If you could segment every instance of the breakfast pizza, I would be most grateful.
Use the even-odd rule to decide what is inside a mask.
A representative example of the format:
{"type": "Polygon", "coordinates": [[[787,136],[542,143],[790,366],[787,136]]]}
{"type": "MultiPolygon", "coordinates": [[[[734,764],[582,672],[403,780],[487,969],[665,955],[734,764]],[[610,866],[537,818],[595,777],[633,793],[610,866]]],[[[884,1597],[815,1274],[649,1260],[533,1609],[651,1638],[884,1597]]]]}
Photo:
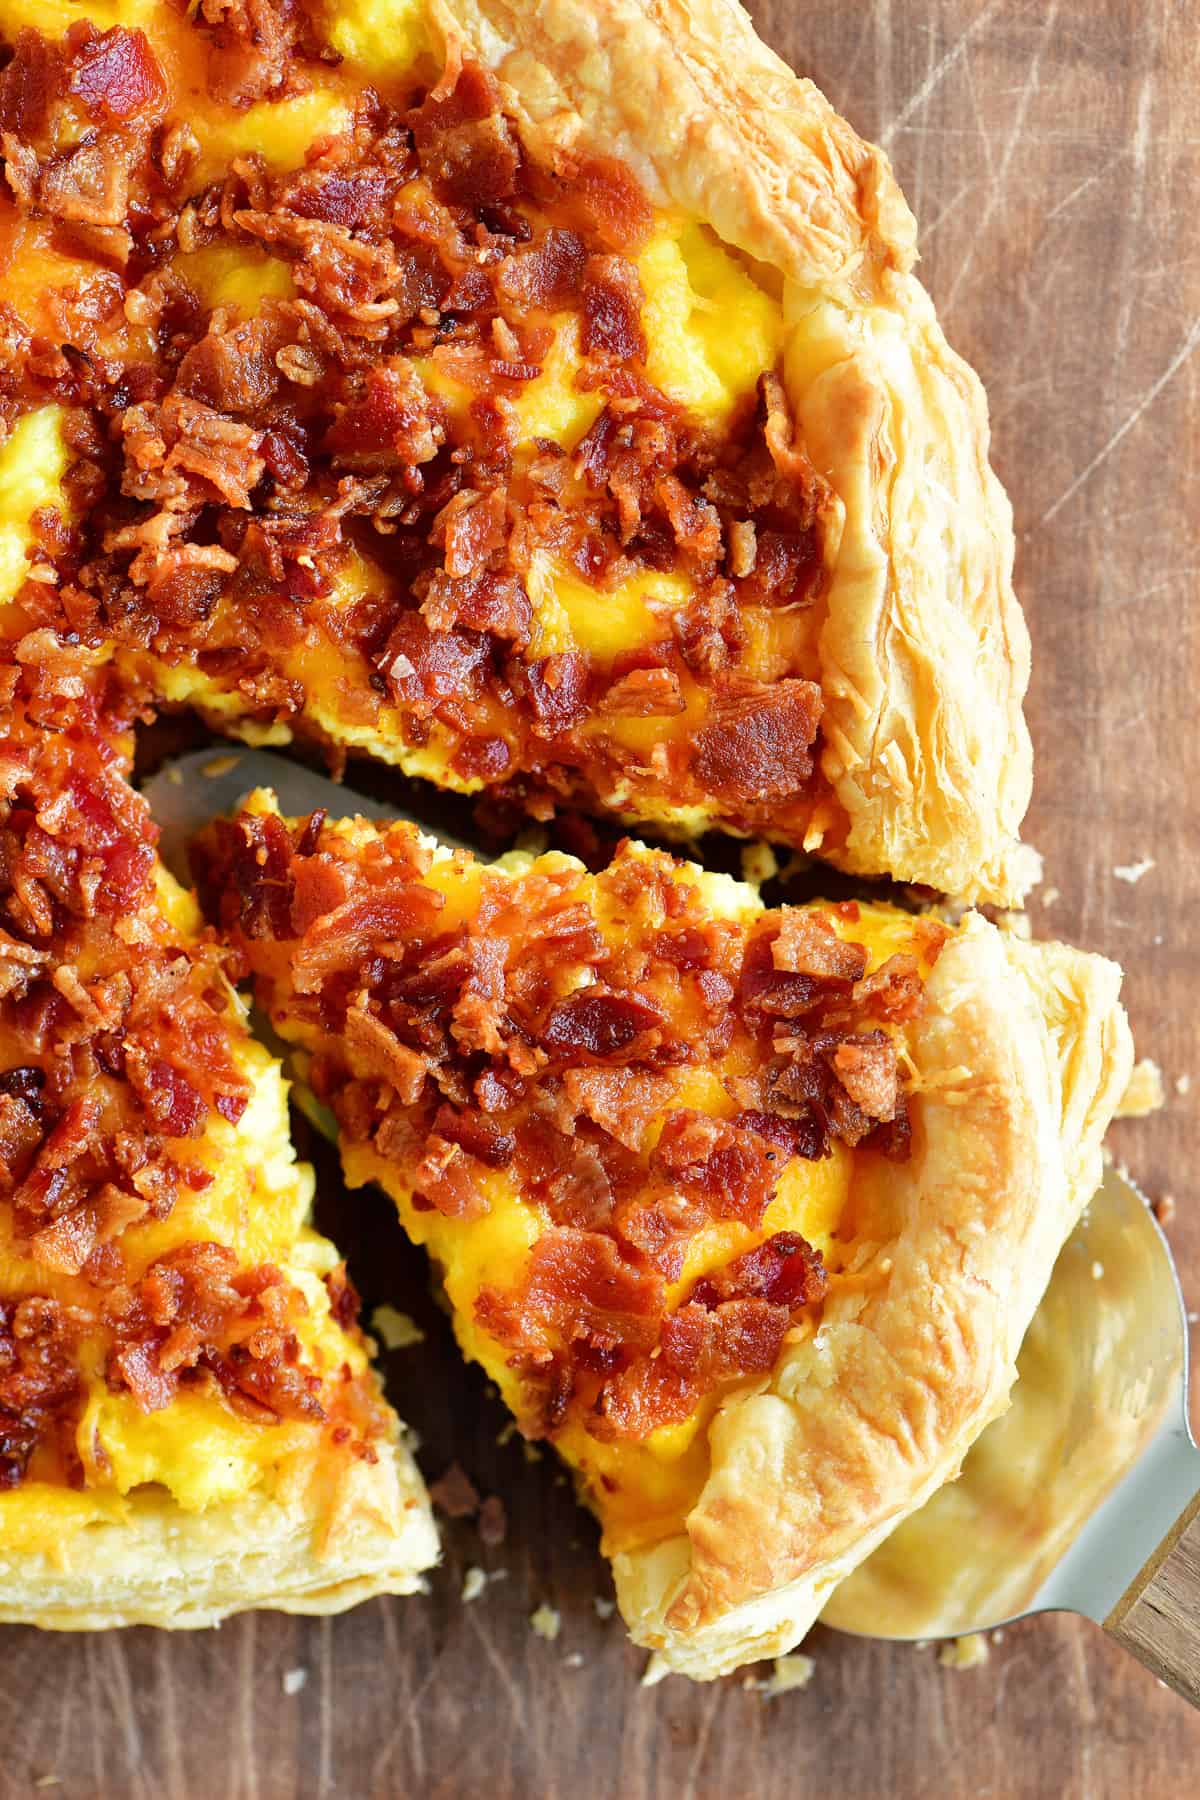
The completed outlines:
{"type": "Polygon", "coordinates": [[[972,914],[959,926],[859,902],[766,910],[751,887],[627,842],[598,874],[570,856],[513,854],[490,867],[431,843],[411,825],[281,818],[266,794],[234,819],[217,823],[199,848],[200,887],[276,1031],[299,1048],[304,1081],[334,1115],[349,1184],[378,1181],[439,1268],[462,1349],[483,1364],[528,1436],[555,1444],[600,1520],[622,1610],[634,1636],[683,1673],[708,1677],[793,1646],[833,1585],[958,1467],[972,1439],[1007,1403],[1019,1347],[1061,1245],[1100,1178],[1100,1136],[1129,1076],[1130,1050],[1114,965],[1056,945],[1023,943],[972,914]]]}
{"type": "Polygon", "coordinates": [[[1007,1396],[1023,1331],[1098,1170],[1099,1143],[1130,1062],[1114,967],[1061,946],[1029,944],[960,905],[928,918],[866,900],[767,910],[751,888],[628,840],[593,869],[561,853],[473,862],[400,825],[281,817],[267,795],[207,833],[198,854],[211,925],[157,861],[155,824],[132,782],[135,727],[178,709],[251,744],[311,745],[339,772],[357,756],[476,799],[495,831],[572,809],[685,842],[714,828],[976,903],[1019,902],[1037,867],[1018,835],[1030,787],[1026,630],[1012,593],[1010,510],[989,465],[986,403],[913,275],[916,229],[886,161],[765,48],[732,0],[0,0],[0,1617],[54,1626],[209,1623],[244,1606],[320,1611],[415,1587],[438,1551],[422,1485],[375,1377],[339,1252],[308,1225],[313,1179],[290,1146],[284,1072],[251,1032],[230,975],[247,974],[337,1131],[350,1184],[381,1183],[441,1273],[462,1347],[497,1381],[523,1432],[556,1445],[599,1518],[630,1631],[683,1672],[708,1677],[796,1642],[835,1583],[945,1479],[1007,1396]]]}
{"type": "Polygon", "coordinates": [[[156,862],[154,824],[128,780],[130,740],[107,673],[88,650],[26,643],[23,659],[0,676],[0,1619],[64,1628],[121,1624],[201,1625],[258,1604],[301,1612],[333,1611],[375,1592],[410,1592],[438,1551],[424,1490],[369,1365],[353,1294],[335,1250],[306,1224],[314,1181],[289,1144],[285,1083],[278,1064],[247,1032],[244,1012],[193,901],[156,862]]]}
{"type": "Polygon", "coordinates": [[[0,86],[7,191],[0,217],[8,438],[0,482],[18,504],[7,557],[13,632],[50,625],[106,651],[149,702],[189,705],[256,743],[302,735],[537,817],[566,801],[689,836],[711,825],[767,836],[857,870],[996,901],[1019,895],[1030,869],[1015,842],[1029,787],[1026,634],[1011,593],[1009,508],[987,464],[985,403],[911,274],[915,228],[885,161],[765,50],[731,0],[544,0],[535,5],[469,0],[236,0],[79,6],[5,0],[0,15],[12,49],[0,86]]]}

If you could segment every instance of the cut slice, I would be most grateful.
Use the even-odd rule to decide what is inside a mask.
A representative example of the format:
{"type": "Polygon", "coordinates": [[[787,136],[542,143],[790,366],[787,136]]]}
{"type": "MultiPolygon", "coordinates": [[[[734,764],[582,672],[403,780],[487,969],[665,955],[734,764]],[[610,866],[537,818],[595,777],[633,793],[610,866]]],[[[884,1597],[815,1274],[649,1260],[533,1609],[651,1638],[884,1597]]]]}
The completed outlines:
{"type": "Polygon", "coordinates": [[[379,1592],[410,1593],[438,1550],[423,1486],[372,1372],[351,1289],[333,1247],[307,1226],[313,1174],[293,1157],[281,1068],[248,1034],[243,1010],[192,899],[157,865],[148,809],[127,782],[129,739],[92,654],[56,643],[48,632],[26,639],[6,682],[0,758],[0,1619],[67,1629],[134,1623],[199,1626],[252,1606],[327,1613],[379,1592]]]}
{"type": "Polygon", "coordinates": [[[185,704],[256,743],[307,734],[339,757],[364,752],[464,794],[488,791],[507,817],[572,803],[689,837],[711,826],[772,837],[851,868],[996,900],[1020,894],[1033,866],[1016,841],[1029,790],[1026,633],[1012,594],[1009,508],[988,466],[986,410],[977,380],[948,348],[912,269],[915,229],[885,159],[766,51],[730,0],[452,0],[334,0],[320,8],[95,3],[94,24],[67,0],[7,0],[0,106],[7,184],[0,206],[5,422],[16,427],[0,463],[0,628],[68,630],[111,655],[148,703],[185,704]]]}
{"type": "Polygon", "coordinates": [[[550,1438],[576,1472],[582,1496],[598,1515],[631,1632],[682,1672],[708,1677],[789,1647],[806,1631],[832,1586],[957,1467],[971,1441],[1006,1404],[1019,1346],[1061,1245],[1098,1178],[1100,1138],[1129,1071],[1130,1046],[1113,965],[1060,946],[1026,944],[971,914],[958,926],[858,903],[765,911],[751,888],[629,843],[597,874],[570,857],[512,855],[488,867],[424,841],[410,825],[283,820],[263,793],[197,847],[202,894],[239,951],[275,1028],[296,1045],[303,1078],[336,1119],[349,1183],[380,1182],[440,1267],[462,1347],[495,1379],[526,1435],[550,1438]]]}

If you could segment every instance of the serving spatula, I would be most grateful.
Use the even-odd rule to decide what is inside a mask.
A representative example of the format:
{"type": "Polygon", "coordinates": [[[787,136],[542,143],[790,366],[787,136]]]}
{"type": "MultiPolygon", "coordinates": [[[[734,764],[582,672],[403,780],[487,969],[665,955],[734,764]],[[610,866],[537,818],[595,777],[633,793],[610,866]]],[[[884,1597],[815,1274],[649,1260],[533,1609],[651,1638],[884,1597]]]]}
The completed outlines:
{"type": "MultiPolygon", "coordinates": [[[[899,1639],[958,1637],[994,1628],[1030,1613],[1070,1609],[1094,1620],[1176,1690],[1200,1707],[1200,1455],[1187,1426],[1187,1323],[1171,1253],[1143,1197],[1124,1175],[1110,1167],[1075,1234],[1066,1243],[1024,1346],[1012,1406],[977,1440],[960,1475],[899,1526],[864,1565],[834,1590],[823,1621],[845,1631],[899,1639]]],[[[187,843],[211,818],[231,811],[256,786],[273,787],[283,813],[413,817],[402,808],[361,797],[294,761],[262,751],[207,749],[169,762],[144,785],[162,834],[159,848],[169,869],[187,881],[187,843]]]]}

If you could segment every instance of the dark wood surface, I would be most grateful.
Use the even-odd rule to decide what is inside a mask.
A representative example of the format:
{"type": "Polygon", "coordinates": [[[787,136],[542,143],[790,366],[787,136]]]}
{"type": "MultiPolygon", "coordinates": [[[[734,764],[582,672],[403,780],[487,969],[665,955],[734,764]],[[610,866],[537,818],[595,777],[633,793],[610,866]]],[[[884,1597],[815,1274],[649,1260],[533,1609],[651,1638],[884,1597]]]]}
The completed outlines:
{"type": "MultiPolygon", "coordinates": [[[[1193,1306],[1200,1297],[1200,1227],[1193,1164],[1200,1093],[1198,891],[1200,760],[1196,731],[1200,458],[1200,128],[1196,105],[1200,8],[1181,0],[759,0],[762,33],[865,133],[886,143],[922,225],[924,272],[954,343],[978,365],[992,396],[996,462],[1015,502],[1019,578],[1036,645],[1030,715],[1040,761],[1028,835],[1047,858],[1035,925],[1121,957],[1139,1045],[1164,1066],[1170,1103],[1158,1118],[1117,1128],[1116,1143],[1151,1193],[1176,1195],[1173,1240],[1193,1306]],[[1134,886],[1113,873],[1149,857],[1156,865],[1134,886]]],[[[497,1444],[503,1416],[475,1374],[464,1371],[410,1261],[398,1255],[383,1203],[368,1203],[357,1272],[371,1300],[397,1285],[430,1334],[424,1346],[389,1357],[394,1398],[423,1435],[422,1464],[435,1477],[455,1457],[510,1509],[508,1543],[486,1552],[470,1524],[452,1525],[428,1598],[370,1604],[345,1617],[315,1623],[262,1614],[192,1637],[137,1631],[70,1638],[12,1629],[1,1633],[0,1795],[256,1800],[335,1795],[648,1800],[1012,1796],[1030,1800],[1182,1799],[1198,1792],[1200,1719],[1088,1625],[1060,1618],[1012,1628],[979,1670],[943,1670],[930,1652],[814,1633],[811,1686],[768,1704],[738,1684],[637,1686],[643,1659],[592,1606],[609,1591],[592,1528],[550,1460],[527,1464],[517,1443],[497,1444]],[[469,1607],[459,1601],[463,1570],[474,1562],[505,1574],[469,1607]],[[558,1643],[537,1639],[526,1620],[542,1600],[562,1611],[558,1643]],[[285,1694],[284,1674],[306,1670],[302,1691],[285,1694]]]]}

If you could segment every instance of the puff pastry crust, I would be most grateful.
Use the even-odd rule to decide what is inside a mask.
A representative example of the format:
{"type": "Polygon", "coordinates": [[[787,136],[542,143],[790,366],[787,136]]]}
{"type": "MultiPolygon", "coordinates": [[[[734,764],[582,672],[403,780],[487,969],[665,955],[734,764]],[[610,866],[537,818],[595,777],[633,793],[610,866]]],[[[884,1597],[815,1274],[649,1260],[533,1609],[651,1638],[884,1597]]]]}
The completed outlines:
{"type": "Polygon", "coordinates": [[[1061,1246],[1100,1178],[1100,1140],[1128,1076],[1132,1052],[1114,965],[1055,944],[1025,944],[974,918],[943,953],[926,987],[930,1005],[909,1043],[916,1071],[916,1155],[888,1181],[900,1209],[898,1235],[878,1248],[879,1285],[871,1292],[835,1296],[814,1340],[784,1357],[763,1389],[728,1402],[711,1429],[712,1471],[700,1500],[677,1539],[613,1561],[620,1603],[635,1639],[659,1651],[670,1667],[697,1678],[712,1678],[756,1658],[777,1655],[802,1638],[834,1588],[898,1522],[956,1474],[972,1441],[1008,1404],[1019,1348],[1061,1246]]]}
{"type": "Polygon", "coordinates": [[[1036,856],[1017,842],[1032,780],[1031,747],[1021,708],[1029,677],[1029,637],[1010,583],[1014,548],[1010,505],[990,466],[987,403],[977,375],[949,348],[927,293],[913,275],[917,230],[884,153],[862,141],[811,82],[798,77],[760,41],[738,0],[537,0],[433,0],[442,30],[495,72],[535,145],[602,147],[626,160],[655,202],[681,209],[781,278],[791,336],[783,368],[802,443],[843,509],[819,650],[825,713],[823,767],[850,821],[845,844],[821,853],[850,871],[924,882],[965,898],[1018,899],[1036,877],[1036,856]]]}
{"type": "MultiPolygon", "coordinates": [[[[732,1126],[724,1147],[709,1229],[733,1214],[746,1133],[779,1137],[770,1209],[745,1214],[757,1255],[781,1243],[777,1200],[820,1168],[815,1148],[787,1150],[787,1122],[807,1113],[786,1072],[830,1055],[830,1027],[810,992],[797,1016],[783,992],[763,1003],[789,1022],[745,1030],[759,948],[804,980],[828,978],[831,919],[756,912],[752,894],[635,847],[594,880],[563,857],[493,874],[421,849],[410,828],[282,826],[263,796],[203,851],[213,912],[239,943],[271,1021],[309,1057],[315,1087],[336,1111],[350,1180],[382,1180],[409,1230],[439,1258],[463,1347],[481,1359],[528,1431],[556,1438],[600,1512],[622,1612],[634,1637],[682,1673],[705,1679],[787,1649],[802,1637],[833,1588],[897,1524],[958,1471],[970,1443],[1007,1405],[1020,1346],[1061,1247],[1100,1176],[1100,1140],[1128,1078],[1132,1052],[1114,965],[1059,945],[1025,943],[972,913],[933,950],[919,1005],[890,1013],[894,1052],[908,1071],[905,1143],[884,1148],[856,1125],[824,1154],[841,1158],[849,1193],[827,1228],[835,1272],[807,1330],[804,1315],[706,1411],[686,1401],[704,1447],[696,1482],[639,1542],[624,1538],[610,1496],[629,1486],[653,1524],[659,1489],[625,1451],[606,1461],[572,1423],[571,1406],[597,1420],[604,1445],[631,1428],[625,1370],[637,1369],[649,1299],[619,1297],[621,1275],[651,1266],[662,1241],[644,1227],[699,1191],[684,1166],[652,1147],[732,1126]],[[729,974],[726,1026],[696,1017],[691,1052],[656,1062],[653,1048],[612,1049],[630,1007],[648,1010],[669,1046],[680,1031],[657,962],[669,917],[686,928],[689,962],[729,974]],[[592,1168],[563,1194],[544,1185],[548,1125],[508,1107],[509,1057],[528,1074],[536,1066],[566,1154],[592,1168]],[[610,1063],[607,1079],[646,1090],[642,1111],[570,1113],[610,1063]],[[562,1348],[539,1298],[557,1283],[567,1296],[568,1346],[582,1339],[582,1370],[560,1379],[562,1348]],[[572,998],[547,1005],[527,974],[570,923],[551,976],[572,998]],[[390,994],[433,994],[440,979],[452,988],[426,1001],[419,1030],[390,994]],[[623,1372],[593,1394],[586,1371],[593,1353],[623,1372]],[[347,988],[343,965],[371,948],[373,973],[347,988]],[[462,1055],[480,1094],[497,1085],[481,1116],[456,1065],[462,1055]],[[531,1413],[514,1370],[550,1385],[531,1413]],[[710,963],[730,919],[738,948],[732,962],[710,963]],[[595,1280],[600,1232],[623,1258],[595,1280]],[[730,1064],[703,1046],[706,1029],[732,1047],[730,1064]],[[619,1138],[649,1163],[623,1161],[605,1131],[619,1138]],[[502,1191],[483,1163],[501,1143],[502,1191]],[[402,948],[389,941],[401,916],[414,922],[402,948]],[[588,1007],[593,1017],[582,1037],[568,1021],[588,1007]],[[454,921],[456,973],[442,951],[454,921]],[[790,933],[806,944],[793,962],[790,933]]],[[[651,1359],[680,1370],[679,1320],[692,1331],[747,1267],[744,1233],[691,1271],[726,1283],[695,1304],[705,1282],[671,1288],[651,1359]]],[[[859,909],[836,927],[849,945],[890,928],[859,909]]],[[[858,1017],[844,1041],[851,1059],[884,1047],[858,1017]]],[[[833,1006],[853,1004],[850,983],[836,977],[833,1006]]],[[[787,1222],[811,1238],[811,1206],[787,1222]]],[[[632,1437],[652,1445],[635,1405],[632,1437]]],[[[820,1109],[835,1119],[842,1102],[826,1093],[820,1109]]]]}
{"type": "Polygon", "coordinates": [[[165,1490],[148,1487],[133,1491],[119,1517],[89,1523],[52,1552],[0,1542],[0,1621],[57,1630],[87,1630],[139,1624],[178,1629],[214,1626],[232,1614],[261,1607],[298,1614],[332,1614],[378,1594],[412,1594],[439,1553],[422,1481],[404,1445],[381,1445],[377,1464],[359,1464],[328,1482],[316,1471],[289,1494],[271,1494],[257,1489],[197,1512],[184,1510],[165,1490]]]}

